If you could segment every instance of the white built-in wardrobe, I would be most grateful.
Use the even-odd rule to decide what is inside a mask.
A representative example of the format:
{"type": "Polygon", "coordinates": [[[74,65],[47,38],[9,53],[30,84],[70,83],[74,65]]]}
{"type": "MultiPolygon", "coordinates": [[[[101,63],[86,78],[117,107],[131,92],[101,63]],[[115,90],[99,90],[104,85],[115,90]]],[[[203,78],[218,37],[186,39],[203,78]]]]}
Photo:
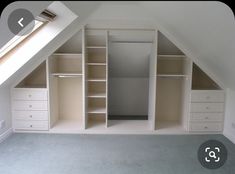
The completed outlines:
{"type": "Polygon", "coordinates": [[[23,79],[19,79],[12,91],[12,107],[13,127],[15,132],[37,132],[60,133],[149,133],[171,134],[204,133],[217,133],[223,130],[224,107],[225,95],[224,90],[195,63],[192,58],[188,57],[160,32],[152,29],[114,29],[88,28],[84,27],[43,62],[23,79]]]}

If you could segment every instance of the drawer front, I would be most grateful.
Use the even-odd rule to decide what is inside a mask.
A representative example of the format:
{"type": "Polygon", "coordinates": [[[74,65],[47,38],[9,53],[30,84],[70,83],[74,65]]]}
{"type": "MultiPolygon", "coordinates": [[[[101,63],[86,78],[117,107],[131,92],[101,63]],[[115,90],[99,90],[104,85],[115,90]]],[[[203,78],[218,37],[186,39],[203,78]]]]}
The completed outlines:
{"type": "Polygon", "coordinates": [[[225,98],[224,92],[222,91],[192,91],[191,94],[191,102],[224,102],[225,98]]]}
{"type": "Polygon", "coordinates": [[[190,131],[222,131],[222,123],[190,123],[190,131]]]}
{"type": "Polygon", "coordinates": [[[48,105],[47,101],[13,101],[13,110],[15,111],[19,110],[17,111],[26,111],[41,110],[46,110],[44,111],[48,110],[48,105]]]}
{"type": "Polygon", "coordinates": [[[223,113],[190,113],[190,121],[223,121],[223,113]]]}
{"type": "Polygon", "coordinates": [[[15,121],[14,126],[15,129],[18,130],[48,130],[48,121],[15,121]]]}
{"type": "Polygon", "coordinates": [[[31,121],[35,120],[36,121],[44,121],[42,120],[47,121],[48,119],[48,112],[46,111],[13,111],[13,116],[15,120],[20,120],[31,121]]]}
{"type": "Polygon", "coordinates": [[[30,90],[22,89],[16,89],[12,91],[12,96],[13,100],[48,100],[47,91],[48,90],[36,90],[28,89],[30,90]]]}
{"type": "Polygon", "coordinates": [[[224,112],[224,103],[191,103],[191,112],[207,112],[205,113],[210,112],[224,112]]]}

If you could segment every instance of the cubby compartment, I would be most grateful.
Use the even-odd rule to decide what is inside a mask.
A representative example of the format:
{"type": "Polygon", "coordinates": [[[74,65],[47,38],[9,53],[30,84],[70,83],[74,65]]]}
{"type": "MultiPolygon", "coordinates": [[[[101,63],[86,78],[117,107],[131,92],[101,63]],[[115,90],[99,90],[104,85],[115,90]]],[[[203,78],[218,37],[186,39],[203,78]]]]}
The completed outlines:
{"type": "Polygon", "coordinates": [[[96,48],[98,49],[87,49],[87,61],[88,65],[102,64],[106,64],[107,63],[106,60],[106,49],[102,49],[96,48]]]}
{"type": "Polygon", "coordinates": [[[106,98],[107,94],[106,93],[106,83],[98,82],[89,82],[88,85],[88,98],[106,98]]]}
{"type": "Polygon", "coordinates": [[[42,63],[26,77],[17,85],[16,86],[15,88],[47,88],[46,65],[46,61],[45,61],[42,63]]]}
{"type": "Polygon", "coordinates": [[[193,65],[192,82],[192,90],[221,90],[221,87],[213,80],[204,72],[194,63],[193,65]]]}
{"type": "Polygon", "coordinates": [[[88,79],[90,80],[94,79],[94,80],[98,79],[97,80],[101,79],[105,80],[106,78],[106,67],[100,66],[91,66],[93,67],[88,67],[88,79]]]}
{"type": "Polygon", "coordinates": [[[183,76],[187,75],[187,70],[186,72],[187,66],[186,68],[187,64],[185,63],[187,60],[185,55],[158,55],[157,70],[157,75],[160,76],[183,76]]]}

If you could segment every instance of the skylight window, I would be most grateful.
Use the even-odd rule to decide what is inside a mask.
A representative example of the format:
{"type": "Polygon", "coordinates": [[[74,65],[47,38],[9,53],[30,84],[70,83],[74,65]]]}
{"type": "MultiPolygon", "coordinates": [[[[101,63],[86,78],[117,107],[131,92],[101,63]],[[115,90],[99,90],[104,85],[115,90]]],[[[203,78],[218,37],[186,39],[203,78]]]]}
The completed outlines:
{"type": "MultiPolygon", "coordinates": [[[[15,36],[3,46],[0,50],[0,59],[4,58],[4,56],[12,50],[18,45],[22,42],[28,37],[32,35],[32,34],[43,26],[50,21],[52,21],[56,16],[55,14],[47,10],[45,10],[33,21],[31,22],[35,22],[34,28],[28,33],[29,34],[24,35],[21,33],[21,35],[17,35],[15,36]]],[[[27,26],[23,32],[28,32],[27,29],[28,31],[27,26]]]]}

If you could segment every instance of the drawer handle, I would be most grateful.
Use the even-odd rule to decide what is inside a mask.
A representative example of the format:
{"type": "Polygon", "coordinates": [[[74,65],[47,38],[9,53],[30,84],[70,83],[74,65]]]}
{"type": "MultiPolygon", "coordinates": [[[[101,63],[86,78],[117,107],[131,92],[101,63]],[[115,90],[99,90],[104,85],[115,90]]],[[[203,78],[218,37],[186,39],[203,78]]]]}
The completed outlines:
{"type": "Polygon", "coordinates": [[[205,119],[210,119],[207,117],[205,117],[205,119]]]}
{"type": "Polygon", "coordinates": [[[33,96],[30,94],[27,96],[30,98],[33,96]]]}
{"type": "Polygon", "coordinates": [[[210,96],[207,96],[206,99],[210,99],[210,96]]]}
{"type": "Polygon", "coordinates": [[[209,107],[208,105],[206,108],[207,110],[211,108],[209,107]]]}
{"type": "Polygon", "coordinates": [[[206,127],[205,125],[204,129],[208,129],[207,125],[206,127]]]}
{"type": "Polygon", "coordinates": [[[34,126],[30,125],[31,128],[34,126]]]}
{"type": "Polygon", "coordinates": [[[29,108],[32,108],[32,105],[29,105],[29,108]]]}
{"type": "Polygon", "coordinates": [[[28,116],[31,118],[32,118],[32,115],[28,116]]]}

